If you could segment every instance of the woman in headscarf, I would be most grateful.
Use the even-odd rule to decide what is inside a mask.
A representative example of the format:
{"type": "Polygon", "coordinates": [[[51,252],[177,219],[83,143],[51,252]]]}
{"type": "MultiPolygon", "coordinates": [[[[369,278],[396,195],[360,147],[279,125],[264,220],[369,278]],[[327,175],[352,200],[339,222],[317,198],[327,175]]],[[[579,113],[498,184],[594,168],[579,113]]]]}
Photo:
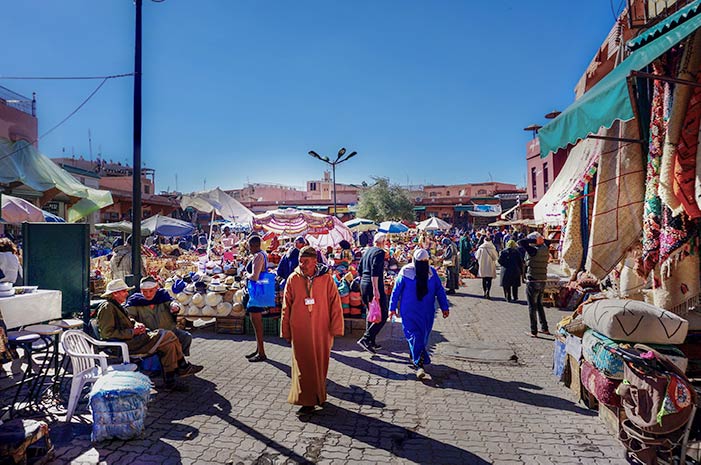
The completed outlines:
{"type": "Polygon", "coordinates": [[[500,279],[500,284],[504,290],[505,299],[509,302],[514,302],[518,301],[518,288],[520,287],[523,270],[524,261],[521,255],[517,249],[517,243],[513,240],[509,240],[506,244],[506,248],[501,252],[498,261],[501,266],[500,279]]]}
{"type": "Polygon", "coordinates": [[[458,254],[458,249],[454,242],[449,237],[445,237],[441,240],[444,247],[444,252],[442,256],[444,266],[445,266],[447,275],[446,280],[447,294],[454,294],[459,285],[459,266],[460,266],[458,254]]]}
{"type": "Polygon", "coordinates": [[[492,241],[491,236],[487,234],[484,237],[484,242],[479,247],[475,255],[478,262],[478,276],[482,278],[484,295],[484,298],[491,299],[490,292],[493,278],[496,277],[496,263],[499,256],[497,251],[492,241]]]}
{"type": "Polygon", "coordinates": [[[403,267],[396,278],[390,301],[390,317],[394,316],[401,304],[401,314],[403,330],[408,343],[412,362],[417,371],[417,378],[422,379],[426,374],[423,366],[430,363],[430,358],[427,348],[435,317],[435,302],[437,298],[444,318],[449,316],[449,305],[445,291],[436,271],[429,263],[429,254],[426,250],[418,248],[413,253],[413,262],[403,267]]]}

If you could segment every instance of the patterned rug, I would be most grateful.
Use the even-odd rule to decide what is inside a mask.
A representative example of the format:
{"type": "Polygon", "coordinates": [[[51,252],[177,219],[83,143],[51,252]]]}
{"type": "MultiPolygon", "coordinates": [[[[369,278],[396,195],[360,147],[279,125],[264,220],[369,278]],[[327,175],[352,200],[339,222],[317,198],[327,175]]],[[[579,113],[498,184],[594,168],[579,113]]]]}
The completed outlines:
{"type": "Polygon", "coordinates": [[[581,225],[582,201],[576,200],[568,203],[566,227],[562,239],[562,246],[561,261],[564,273],[570,276],[575,272],[579,270],[581,265],[584,251],[580,223],[581,225]]]}
{"type": "MultiPolygon", "coordinates": [[[[599,162],[597,184],[591,223],[591,231],[585,268],[599,279],[603,279],[623,258],[628,250],[639,240],[642,229],[645,181],[645,175],[640,144],[635,143],[611,141],[605,144],[599,162]]],[[[640,138],[636,120],[626,122],[619,122],[613,125],[608,135],[626,139],[636,139],[640,138]]]]}

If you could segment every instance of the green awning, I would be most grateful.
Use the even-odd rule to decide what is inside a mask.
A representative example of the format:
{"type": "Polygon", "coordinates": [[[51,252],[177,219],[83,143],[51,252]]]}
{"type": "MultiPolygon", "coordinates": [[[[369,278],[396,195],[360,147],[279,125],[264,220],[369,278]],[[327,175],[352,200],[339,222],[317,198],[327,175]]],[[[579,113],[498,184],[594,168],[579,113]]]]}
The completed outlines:
{"type": "Polygon", "coordinates": [[[456,205],[458,206],[454,206],[454,211],[459,212],[473,211],[474,209],[474,205],[456,205]]]}
{"type": "Polygon", "coordinates": [[[36,191],[43,192],[53,189],[57,189],[70,197],[74,198],[75,202],[68,210],[68,222],[75,222],[98,210],[112,204],[113,200],[109,191],[95,189],[84,186],[70,174],[41,153],[32,145],[24,141],[13,142],[4,138],[0,138],[0,183],[7,183],[20,182],[36,191]]]}
{"type": "Polygon", "coordinates": [[[426,206],[417,206],[413,208],[413,211],[424,211],[426,210],[426,206]]]}
{"type": "MultiPolygon", "coordinates": [[[[609,128],[617,120],[626,121],[634,118],[634,113],[629,94],[627,79],[632,71],[638,71],[645,67],[682,40],[701,27],[701,15],[697,14],[636,50],[586,93],[551,122],[540,129],[538,136],[540,141],[541,157],[546,157],[550,152],[554,152],[598,132],[602,128],[609,128]]],[[[697,0],[689,6],[700,4],[701,0],[697,0]]]]}
{"type": "Polygon", "coordinates": [[[629,41],[626,44],[629,50],[634,50],[644,45],[695,16],[701,11],[701,1],[697,0],[682,8],[677,12],[671,15],[629,41]]]}

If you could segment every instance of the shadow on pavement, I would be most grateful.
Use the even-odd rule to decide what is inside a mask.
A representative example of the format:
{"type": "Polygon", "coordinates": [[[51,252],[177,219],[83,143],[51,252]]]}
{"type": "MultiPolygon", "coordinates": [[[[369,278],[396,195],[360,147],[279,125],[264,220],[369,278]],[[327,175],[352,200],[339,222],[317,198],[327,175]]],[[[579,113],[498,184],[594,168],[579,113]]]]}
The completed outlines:
{"type": "MultiPolygon", "coordinates": [[[[371,393],[359,386],[354,385],[344,386],[337,383],[330,379],[327,379],[327,394],[332,397],[357,404],[377,408],[383,408],[387,405],[374,399],[371,393]]],[[[291,376],[291,369],[289,365],[270,359],[268,359],[268,363],[286,374],[289,379],[291,376]]]]}
{"type": "Polygon", "coordinates": [[[438,441],[406,428],[378,419],[370,417],[327,403],[322,411],[301,419],[347,436],[364,443],[374,448],[382,449],[407,462],[418,463],[458,463],[484,465],[490,463],[470,452],[446,443],[438,441]]]}
{"type": "Polygon", "coordinates": [[[561,398],[531,391],[540,391],[543,387],[519,381],[503,381],[473,373],[465,372],[449,366],[438,364],[431,364],[426,366],[426,372],[431,376],[422,382],[429,386],[441,389],[452,389],[506,399],[528,405],[558,410],[575,412],[582,415],[591,416],[597,415],[597,413],[580,407],[576,404],[561,398]]]}

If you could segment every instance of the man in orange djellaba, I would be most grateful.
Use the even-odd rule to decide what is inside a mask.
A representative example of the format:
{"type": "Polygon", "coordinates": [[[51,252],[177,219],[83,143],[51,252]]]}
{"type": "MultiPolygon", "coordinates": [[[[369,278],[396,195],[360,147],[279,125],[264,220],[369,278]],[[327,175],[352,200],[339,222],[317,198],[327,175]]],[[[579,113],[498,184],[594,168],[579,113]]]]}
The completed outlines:
{"type": "Polygon", "coordinates": [[[281,320],[281,336],[291,343],[292,349],[291,387],[288,399],[289,403],[302,406],[297,413],[300,415],[311,414],[326,401],[326,383],[332,344],[335,336],[342,336],[344,331],[343,311],[337,287],[326,265],[317,263],[317,252],[313,247],[307,246],[300,251],[299,265],[287,280],[284,292],[281,320]]]}

